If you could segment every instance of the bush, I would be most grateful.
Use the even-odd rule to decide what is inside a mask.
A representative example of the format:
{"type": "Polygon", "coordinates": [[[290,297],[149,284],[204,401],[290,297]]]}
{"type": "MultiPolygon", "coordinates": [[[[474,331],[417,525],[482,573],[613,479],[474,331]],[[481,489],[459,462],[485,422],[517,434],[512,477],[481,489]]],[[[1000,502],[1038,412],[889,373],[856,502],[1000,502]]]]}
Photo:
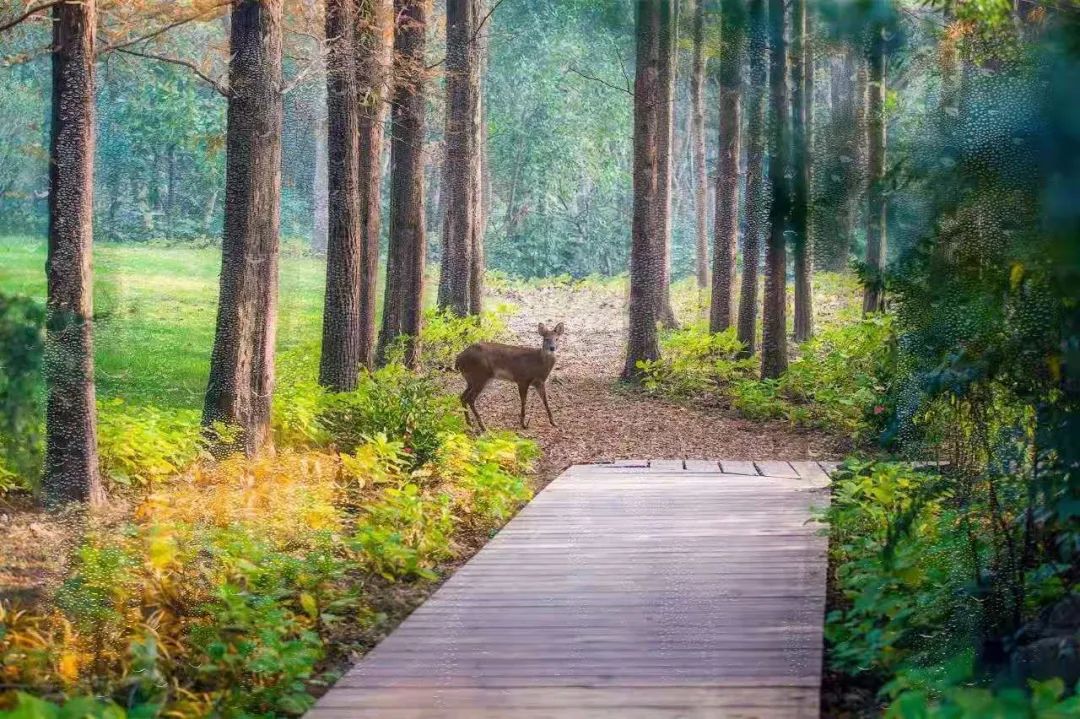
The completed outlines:
{"type": "Polygon", "coordinates": [[[641,361],[638,366],[642,371],[644,388],[649,392],[677,398],[686,399],[710,395],[726,390],[734,381],[748,376],[757,364],[753,358],[739,358],[745,346],[736,338],[735,327],[712,335],[705,323],[696,323],[685,328],[666,332],[661,337],[661,358],[653,361],[641,361]]]}
{"type": "Polygon", "coordinates": [[[448,309],[441,311],[434,309],[426,311],[424,325],[421,333],[422,359],[424,367],[429,370],[453,370],[456,356],[468,346],[477,342],[497,340],[507,333],[506,318],[513,310],[512,305],[500,304],[492,311],[486,311],[478,315],[459,317],[448,309]]]}
{"type": "Polygon", "coordinates": [[[0,293],[0,495],[12,489],[29,489],[40,470],[43,448],[43,402],[41,376],[44,347],[44,333],[45,311],[39,304],[27,297],[11,296],[0,293]]]}
{"type": "Polygon", "coordinates": [[[111,482],[128,487],[149,485],[179,472],[196,459],[202,448],[199,412],[190,410],[164,410],[151,406],[131,406],[119,398],[98,403],[98,441],[99,457],[103,476],[111,482]]]}

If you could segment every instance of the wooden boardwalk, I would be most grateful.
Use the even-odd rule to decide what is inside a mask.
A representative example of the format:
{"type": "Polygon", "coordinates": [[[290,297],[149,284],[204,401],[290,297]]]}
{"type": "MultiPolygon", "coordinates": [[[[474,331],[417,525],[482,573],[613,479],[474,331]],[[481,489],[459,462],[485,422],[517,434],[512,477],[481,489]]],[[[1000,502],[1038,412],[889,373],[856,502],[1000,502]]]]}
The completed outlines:
{"type": "Polygon", "coordinates": [[[308,714],[309,719],[430,719],[651,718],[757,717],[768,719],[818,717],[827,544],[812,516],[812,507],[827,503],[828,466],[807,462],[632,461],[573,467],[551,483],[487,545],[357,665],[308,714]]]}

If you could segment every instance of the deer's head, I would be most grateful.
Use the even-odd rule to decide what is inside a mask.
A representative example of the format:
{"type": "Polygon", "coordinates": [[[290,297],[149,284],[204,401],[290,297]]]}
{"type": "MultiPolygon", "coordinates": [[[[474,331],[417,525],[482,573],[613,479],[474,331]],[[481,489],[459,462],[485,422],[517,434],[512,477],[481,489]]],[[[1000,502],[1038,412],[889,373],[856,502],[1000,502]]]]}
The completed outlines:
{"type": "Polygon", "coordinates": [[[542,351],[554,353],[557,348],[557,339],[562,336],[564,329],[564,323],[560,322],[552,329],[548,329],[545,323],[540,323],[538,327],[538,332],[542,338],[542,351]]]}

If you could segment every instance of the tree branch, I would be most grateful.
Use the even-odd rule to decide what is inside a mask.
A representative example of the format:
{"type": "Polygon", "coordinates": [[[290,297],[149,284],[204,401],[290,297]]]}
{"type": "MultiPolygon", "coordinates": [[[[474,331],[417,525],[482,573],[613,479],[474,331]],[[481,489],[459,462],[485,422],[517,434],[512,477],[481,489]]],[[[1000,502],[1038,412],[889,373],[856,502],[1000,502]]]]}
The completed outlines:
{"type": "Polygon", "coordinates": [[[154,60],[187,68],[209,85],[216,91],[224,97],[229,97],[230,93],[229,88],[202,72],[195,64],[188,61],[177,58],[134,50],[122,48],[116,48],[116,51],[125,54],[154,60]]]}
{"type": "Polygon", "coordinates": [[[113,51],[121,50],[135,44],[149,40],[159,36],[177,27],[199,19],[220,8],[231,4],[232,0],[221,0],[221,1],[193,15],[177,20],[162,27],[148,34],[121,42],[106,46],[97,52],[98,56],[113,51]]]}
{"type": "Polygon", "coordinates": [[[38,3],[29,7],[20,15],[13,19],[0,24],[0,32],[5,31],[21,23],[40,11],[49,9],[58,4],[60,0],[49,0],[47,1],[38,3]]]}
{"type": "Polygon", "coordinates": [[[575,74],[585,79],[597,82],[604,86],[629,95],[632,97],[633,93],[630,89],[616,85],[600,78],[589,75],[584,73],[572,66],[568,66],[567,71],[575,74]]]}

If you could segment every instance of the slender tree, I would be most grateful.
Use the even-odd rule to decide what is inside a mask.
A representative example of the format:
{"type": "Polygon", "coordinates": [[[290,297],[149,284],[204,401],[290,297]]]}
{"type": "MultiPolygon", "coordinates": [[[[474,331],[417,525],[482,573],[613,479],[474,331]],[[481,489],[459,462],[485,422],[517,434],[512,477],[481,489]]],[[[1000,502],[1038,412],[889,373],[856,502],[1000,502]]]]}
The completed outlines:
{"type": "Polygon", "coordinates": [[[329,141],[327,120],[324,116],[312,118],[313,143],[315,148],[312,189],[313,197],[313,218],[310,245],[312,252],[321,255],[326,253],[327,249],[329,229],[329,208],[328,204],[329,192],[327,145],[329,141]]]}
{"type": "MultiPolygon", "coordinates": [[[[473,194],[475,203],[469,289],[469,312],[475,316],[483,311],[484,278],[486,270],[485,241],[491,198],[490,177],[488,163],[488,130],[487,126],[485,88],[487,75],[489,47],[489,30],[485,21],[486,13],[481,15],[481,23],[477,29],[476,45],[479,58],[479,68],[477,90],[477,135],[478,151],[474,159],[476,166],[474,173],[475,190],[473,194]]],[[[480,11],[485,7],[482,0],[477,0],[480,11]]]]}
{"type": "Polygon", "coordinates": [[[769,173],[772,190],[772,201],[769,214],[769,233],[766,248],[762,348],[762,378],[776,378],[787,369],[786,323],[786,281],[787,263],[785,237],[790,209],[789,184],[786,175],[789,166],[788,129],[789,102],[787,80],[788,62],[786,46],[784,0],[769,0],[769,173]]]}
{"type": "MultiPolygon", "coordinates": [[[[270,446],[270,413],[273,388],[278,282],[282,98],[282,0],[234,0],[231,15],[225,210],[219,304],[203,418],[206,428],[218,422],[238,428],[243,450],[250,456],[270,446]]],[[[219,444],[218,451],[226,451],[230,445],[219,444]]]]}
{"type": "Polygon", "coordinates": [[[461,316],[469,314],[472,262],[478,218],[477,192],[479,188],[479,130],[480,74],[478,45],[476,41],[479,19],[479,0],[446,0],[446,94],[445,151],[443,183],[446,203],[443,233],[443,255],[437,305],[461,316]]]}
{"type": "Polygon", "coordinates": [[[886,198],[884,190],[885,176],[886,128],[884,118],[885,78],[885,36],[883,27],[875,26],[870,39],[868,58],[869,72],[867,118],[867,158],[868,166],[866,252],[866,263],[867,279],[864,289],[863,312],[867,313],[880,311],[884,305],[881,278],[886,247],[886,198]]]}
{"type": "Polygon", "coordinates": [[[99,504],[106,500],[98,466],[93,350],[92,270],[93,161],[95,144],[95,75],[94,71],[96,0],[65,0],[52,6],[52,112],[50,150],[46,325],[46,446],[42,490],[50,503],[78,501],[99,504]]]}
{"type": "Polygon", "coordinates": [[[670,300],[670,266],[672,231],[672,198],[674,127],[674,104],[677,73],[678,23],[678,0],[657,0],[659,5],[658,56],[659,89],[658,102],[660,111],[658,135],[658,160],[659,174],[658,219],[663,244],[662,263],[662,280],[658,299],[659,305],[658,309],[660,322],[667,328],[677,327],[677,322],[670,300]]]}
{"type": "Polygon", "coordinates": [[[390,49],[387,39],[391,9],[389,0],[358,0],[356,39],[357,99],[360,107],[358,135],[359,188],[362,273],[360,284],[361,363],[368,368],[374,367],[376,343],[376,308],[378,300],[377,285],[381,224],[384,127],[387,106],[387,77],[390,49]]]}
{"type": "Polygon", "coordinates": [[[391,117],[391,169],[389,247],[387,263],[387,277],[378,355],[384,362],[392,346],[402,337],[406,337],[405,362],[411,367],[419,363],[426,241],[424,203],[424,156],[426,68],[424,62],[426,35],[430,13],[430,0],[394,0],[393,95],[391,117]]]}
{"type": "Polygon", "coordinates": [[[693,47],[691,82],[693,163],[695,194],[695,218],[696,240],[695,271],[698,287],[704,289],[709,284],[707,215],[708,187],[706,161],[704,95],[705,75],[707,60],[704,50],[704,35],[706,0],[695,0],[692,37],[693,47]]]}
{"type": "Polygon", "coordinates": [[[765,0],[748,0],[748,33],[749,77],[746,108],[746,132],[748,139],[745,206],[746,210],[746,230],[743,249],[743,266],[738,313],[738,338],[743,344],[745,357],[755,353],[756,337],[758,283],[762,239],[767,214],[767,200],[764,183],[766,143],[766,86],[768,78],[768,48],[765,0]]]}
{"type": "Polygon", "coordinates": [[[712,287],[710,317],[710,331],[717,332],[725,330],[733,324],[732,311],[736,271],[735,264],[739,230],[739,197],[741,146],[741,111],[743,48],[745,41],[745,0],[725,0],[723,4],[722,21],[723,44],[720,60],[719,144],[712,287]]]}
{"type": "Polygon", "coordinates": [[[364,274],[359,185],[359,107],[357,86],[356,3],[352,0],[327,0],[325,8],[325,29],[327,41],[328,197],[328,233],[326,282],[319,380],[322,385],[336,391],[347,391],[355,388],[361,363],[362,325],[360,298],[364,274]]]}
{"type": "Polygon", "coordinates": [[[671,0],[636,0],[636,62],[634,96],[633,208],[631,234],[629,321],[627,357],[623,373],[624,379],[635,379],[640,376],[639,361],[658,359],[659,355],[657,332],[664,266],[662,255],[665,249],[662,232],[659,147],[661,116],[665,111],[660,100],[660,47],[661,5],[667,5],[671,0]]]}
{"type": "Polygon", "coordinates": [[[810,20],[808,16],[806,0],[794,0],[792,7],[793,44],[792,53],[792,172],[793,176],[792,205],[793,260],[795,279],[794,306],[794,339],[798,342],[809,340],[813,333],[813,239],[810,233],[810,201],[812,191],[814,63],[810,20]]]}

